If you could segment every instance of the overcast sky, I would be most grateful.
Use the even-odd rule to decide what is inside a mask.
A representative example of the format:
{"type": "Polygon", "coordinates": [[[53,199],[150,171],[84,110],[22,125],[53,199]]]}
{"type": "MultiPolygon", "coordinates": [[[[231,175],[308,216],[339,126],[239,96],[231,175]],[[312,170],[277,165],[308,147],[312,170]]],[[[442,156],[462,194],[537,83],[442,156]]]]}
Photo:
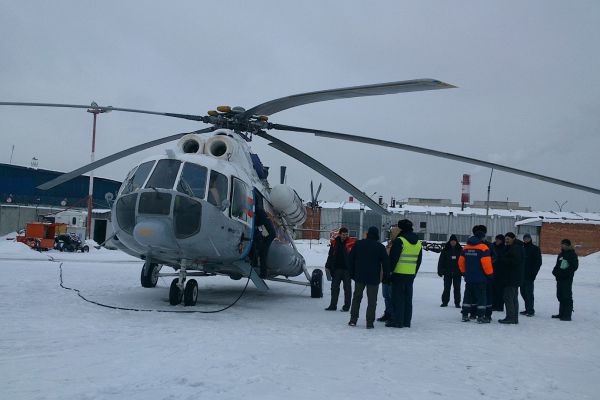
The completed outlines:
{"type": "MultiPolygon", "coordinates": [[[[220,104],[250,106],[290,94],[347,86],[421,78],[435,78],[459,86],[454,89],[333,101],[298,107],[272,116],[270,121],[391,140],[469,156],[600,188],[600,1],[403,2],[313,1],[282,2],[120,1],[0,1],[0,101],[20,101],[88,104],[93,100],[101,105],[203,115],[220,104]]],[[[403,151],[313,137],[309,134],[272,133],[320,160],[369,194],[376,192],[390,198],[422,197],[459,199],[462,173],[472,174],[471,199],[485,200],[490,170],[403,151]]],[[[0,162],[8,162],[14,144],[13,164],[26,165],[37,156],[40,168],[69,171],[89,162],[92,116],[83,110],[0,107],[0,162]]],[[[97,158],[162,136],[201,128],[202,124],[170,118],[115,112],[98,117],[97,158]]],[[[543,210],[557,209],[555,202],[569,201],[563,210],[600,211],[600,196],[495,171],[491,199],[516,201],[543,210]]],[[[251,146],[272,169],[271,181],[277,181],[279,165],[288,165],[288,182],[307,200],[310,180],[325,184],[321,199],[344,200],[348,195],[305,166],[271,148],[259,137],[251,146]]],[[[175,144],[146,151],[99,169],[97,175],[120,180],[141,159],[175,144]]]]}

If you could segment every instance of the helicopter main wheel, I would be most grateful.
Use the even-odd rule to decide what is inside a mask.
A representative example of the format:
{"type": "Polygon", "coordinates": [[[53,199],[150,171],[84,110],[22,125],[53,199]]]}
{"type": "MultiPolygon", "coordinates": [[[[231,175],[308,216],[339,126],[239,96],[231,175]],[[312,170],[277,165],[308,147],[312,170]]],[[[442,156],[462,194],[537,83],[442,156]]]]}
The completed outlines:
{"type": "Polygon", "coordinates": [[[198,291],[199,293],[198,284],[195,279],[190,279],[186,284],[184,292],[184,306],[192,306],[196,305],[198,297],[198,291]]]}
{"type": "Polygon", "coordinates": [[[155,287],[157,284],[161,267],[159,264],[146,262],[143,267],[141,271],[141,275],[140,279],[142,287],[148,288],[155,287]]]}
{"type": "Polygon", "coordinates": [[[171,305],[177,305],[181,303],[182,301],[183,296],[183,292],[178,285],[178,278],[175,278],[172,282],[170,286],[169,297],[169,301],[171,305]]]}
{"type": "Polygon", "coordinates": [[[84,245],[81,250],[83,252],[81,253],[88,252],[89,252],[89,247],[88,245],[84,245]]]}
{"type": "Polygon", "coordinates": [[[316,269],[312,272],[310,281],[311,287],[311,298],[323,298],[323,273],[321,269],[316,269]]]}

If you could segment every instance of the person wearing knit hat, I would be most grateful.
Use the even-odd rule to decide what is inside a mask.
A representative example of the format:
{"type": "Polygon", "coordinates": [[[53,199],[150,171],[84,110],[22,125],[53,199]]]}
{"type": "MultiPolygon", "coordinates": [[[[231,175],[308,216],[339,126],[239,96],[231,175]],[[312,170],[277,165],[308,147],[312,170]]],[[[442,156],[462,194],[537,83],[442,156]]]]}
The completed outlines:
{"type": "Polygon", "coordinates": [[[505,245],[505,237],[502,233],[495,236],[495,241],[492,246],[495,257],[493,257],[494,279],[494,283],[492,291],[492,303],[493,311],[504,312],[504,305],[503,294],[505,283],[505,267],[504,262],[506,246],[505,245]]]}
{"type": "Polygon", "coordinates": [[[523,237],[524,261],[524,273],[523,282],[520,288],[521,297],[522,297],[525,304],[525,310],[519,314],[531,317],[535,315],[534,302],[534,282],[541,267],[542,263],[542,258],[540,248],[532,243],[532,239],[530,234],[526,233],[523,237]]]}
{"type": "Polygon", "coordinates": [[[490,248],[484,242],[486,231],[485,227],[478,225],[473,228],[474,235],[468,239],[467,243],[463,248],[458,264],[461,273],[464,277],[465,281],[465,290],[462,308],[463,322],[468,322],[470,313],[473,306],[476,306],[477,318],[477,323],[488,323],[491,321],[486,317],[487,303],[487,297],[486,290],[488,281],[493,277],[493,269],[490,248]]]}
{"type": "Polygon", "coordinates": [[[506,324],[518,324],[519,309],[518,294],[518,288],[522,285],[523,279],[524,263],[524,250],[521,242],[517,242],[516,235],[512,232],[508,232],[505,236],[506,245],[505,268],[505,277],[504,300],[506,308],[506,318],[498,320],[499,323],[506,324]]]}
{"type": "Polygon", "coordinates": [[[444,288],[441,299],[442,301],[441,307],[447,307],[450,300],[450,292],[452,286],[454,289],[454,302],[456,308],[460,308],[461,298],[461,281],[462,279],[458,265],[458,260],[461,254],[462,247],[458,241],[456,235],[452,234],[440,254],[438,261],[438,276],[443,277],[444,283],[444,288]]]}
{"type": "Polygon", "coordinates": [[[559,302],[559,313],[551,317],[557,318],[563,321],[571,321],[573,309],[572,284],[575,272],[578,268],[578,258],[570,239],[563,239],[561,242],[561,251],[557,258],[556,264],[552,272],[556,279],[557,285],[557,298],[559,302]]]}
{"type": "Polygon", "coordinates": [[[405,219],[399,221],[400,234],[393,242],[390,251],[390,268],[392,271],[390,279],[392,284],[392,296],[393,312],[392,319],[386,322],[386,327],[406,328],[411,326],[412,314],[413,282],[420,266],[422,258],[422,247],[421,242],[413,231],[413,223],[409,220],[405,219]]]}

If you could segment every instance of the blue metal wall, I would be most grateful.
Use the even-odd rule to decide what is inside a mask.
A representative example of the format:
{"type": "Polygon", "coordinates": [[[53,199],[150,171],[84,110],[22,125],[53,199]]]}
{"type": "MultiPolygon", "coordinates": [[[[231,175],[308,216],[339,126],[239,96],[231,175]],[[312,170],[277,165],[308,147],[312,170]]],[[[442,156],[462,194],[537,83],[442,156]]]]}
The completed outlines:
{"type": "MultiPolygon", "coordinates": [[[[89,184],[89,177],[81,176],[47,191],[35,189],[39,185],[53,179],[62,174],[62,172],[29,168],[5,164],[0,164],[0,202],[5,203],[10,195],[13,204],[46,205],[60,205],[62,201],[66,199],[67,207],[71,206],[85,207],[89,184]]],[[[115,196],[122,182],[101,178],[94,178],[94,189],[93,196],[95,208],[110,208],[105,199],[105,194],[110,191],[115,196]]]]}

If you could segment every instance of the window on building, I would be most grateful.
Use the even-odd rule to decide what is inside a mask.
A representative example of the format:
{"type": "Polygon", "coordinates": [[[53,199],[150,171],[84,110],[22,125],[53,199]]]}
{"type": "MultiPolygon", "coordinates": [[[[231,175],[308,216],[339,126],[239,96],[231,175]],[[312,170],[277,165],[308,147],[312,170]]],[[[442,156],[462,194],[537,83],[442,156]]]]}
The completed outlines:
{"type": "Polygon", "coordinates": [[[424,240],[425,238],[425,233],[421,232],[420,232],[416,233],[416,234],[419,240],[424,240]]]}
{"type": "Polygon", "coordinates": [[[207,168],[196,164],[189,163],[185,163],[177,186],[177,190],[190,196],[202,199],[205,197],[207,173],[207,168]]]}
{"type": "Polygon", "coordinates": [[[443,233],[430,233],[430,240],[433,241],[447,241],[447,234],[443,233]]]}
{"type": "Polygon", "coordinates": [[[458,239],[458,241],[462,243],[466,243],[470,236],[471,235],[456,235],[458,239]]]}
{"type": "Polygon", "coordinates": [[[224,175],[216,171],[212,170],[210,173],[209,186],[207,198],[208,202],[221,209],[223,202],[227,199],[228,189],[228,178],[224,175]]]}
{"type": "Polygon", "coordinates": [[[177,177],[181,163],[182,162],[178,160],[166,159],[162,159],[164,160],[159,160],[152,174],[145,187],[148,188],[155,188],[172,189],[174,185],[176,177],[177,177]]]}
{"type": "Polygon", "coordinates": [[[421,221],[420,224],[420,229],[426,229],[427,227],[427,223],[425,221],[421,221]]]}

